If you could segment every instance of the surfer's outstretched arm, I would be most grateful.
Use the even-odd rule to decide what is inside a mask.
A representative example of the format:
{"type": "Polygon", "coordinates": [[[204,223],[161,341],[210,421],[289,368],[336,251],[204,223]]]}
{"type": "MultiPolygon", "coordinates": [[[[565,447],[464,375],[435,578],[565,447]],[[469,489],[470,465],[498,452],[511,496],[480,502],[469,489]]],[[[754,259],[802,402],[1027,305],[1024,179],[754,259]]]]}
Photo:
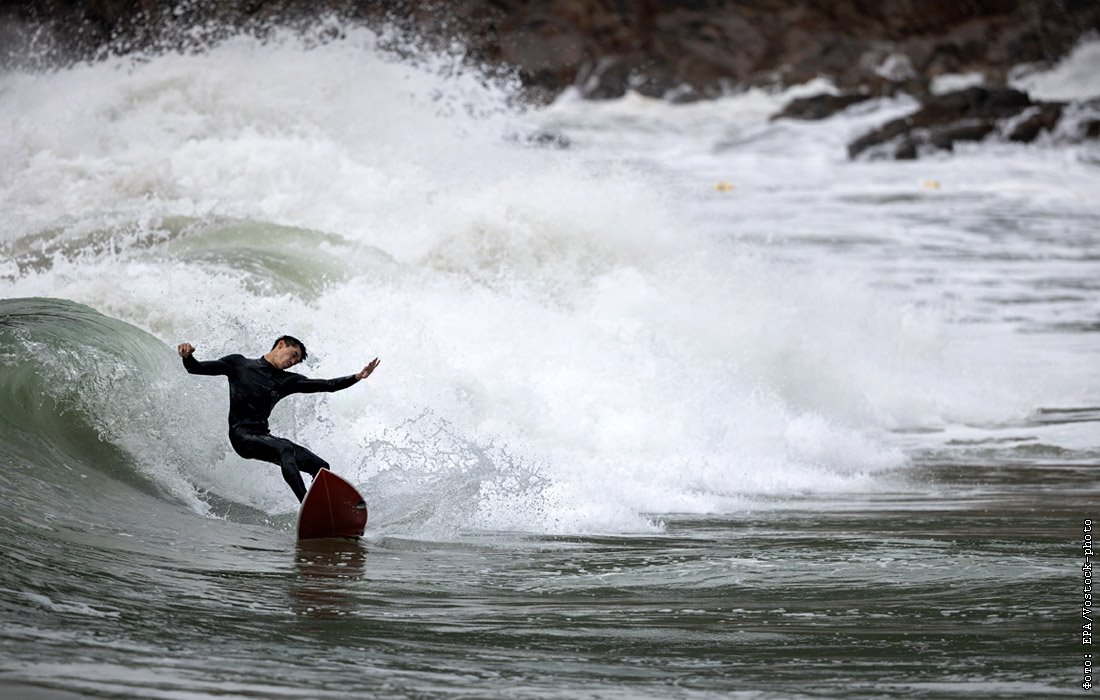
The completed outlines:
{"type": "Polygon", "coordinates": [[[183,364],[188,373],[200,375],[214,376],[223,375],[228,376],[232,368],[226,358],[208,361],[198,361],[193,356],[195,348],[189,343],[181,343],[177,349],[178,353],[182,359],[183,364]]]}
{"type": "Polygon", "coordinates": [[[376,358],[356,374],[334,379],[313,379],[298,375],[293,375],[298,378],[293,382],[291,393],[304,393],[333,392],[345,389],[368,377],[381,362],[376,358]]]}

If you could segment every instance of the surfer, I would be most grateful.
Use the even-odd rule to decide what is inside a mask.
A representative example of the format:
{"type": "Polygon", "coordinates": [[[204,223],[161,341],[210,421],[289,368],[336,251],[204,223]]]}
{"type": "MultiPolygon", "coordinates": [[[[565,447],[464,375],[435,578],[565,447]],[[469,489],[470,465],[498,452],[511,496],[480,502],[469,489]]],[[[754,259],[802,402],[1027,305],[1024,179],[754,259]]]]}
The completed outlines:
{"type": "Polygon", "coordinates": [[[286,370],[307,358],[306,348],[302,342],[292,336],[280,336],[268,353],[257,359],[250,359],[238,354],[228,355],[218,360],[198,361],[193,356],[196,347],[189,343],[181,343],[177,349],[186,370],[192,374],[212,376],[225,375],[229,380],[230,402],[228,419],[230,443],[237,454],[245,458],[270,462],[281,466],[283,476],[301,503],[306,494],[306,488],[299,472],[304,471],[315,477],[321,468],[328,468],[328,464],[309,450],[286,439],[273,436],[269,431],[268,419],[276,403],[288,395],[299,393],[334,392],[345,389],[366,378],[376,369],[380,362],[377,357],[356,374],[334,379],[312,379],[286,370]]]}

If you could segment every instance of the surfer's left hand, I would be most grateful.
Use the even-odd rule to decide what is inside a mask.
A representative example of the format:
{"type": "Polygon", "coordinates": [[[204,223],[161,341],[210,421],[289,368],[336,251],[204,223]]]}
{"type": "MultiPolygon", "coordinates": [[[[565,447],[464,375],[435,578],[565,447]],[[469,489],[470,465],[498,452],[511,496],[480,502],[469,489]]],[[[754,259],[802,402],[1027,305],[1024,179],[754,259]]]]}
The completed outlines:
{"type": "Polygon", "coordinates": [[[380,359],[376,358],[355,375],[355,377],[360,380],[365,379],[375,370],[380,363],[380,359]]]}

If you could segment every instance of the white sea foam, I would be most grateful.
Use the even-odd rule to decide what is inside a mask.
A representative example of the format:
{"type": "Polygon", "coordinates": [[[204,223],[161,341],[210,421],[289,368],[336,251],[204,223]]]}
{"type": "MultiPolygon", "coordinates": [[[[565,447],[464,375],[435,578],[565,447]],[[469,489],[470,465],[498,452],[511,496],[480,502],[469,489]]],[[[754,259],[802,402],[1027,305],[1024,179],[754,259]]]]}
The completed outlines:
{"type": "MultiPolygon", "coordinates": [[[[0,278],[0,294],[66,296],[149,330],[170,345],[189,339],[203,359],[237,351],[258,356],[280,332],[304,338],[314,358],[304,372],[325,377],[352,373],[377,354],[383,363],[368,383],[330,397],[293,397],[276,411],[272,427],[314,449],[372,493],[372,522],[392,532],[443,533],[469,527],[578,532],[650,529],[652,512],[729,510],[756,496],[876,488],[878,474],[906,464],[887,431],[1017,421],[1054,391],[1047,377],[1023,384],[1028,357],[1014,351],[1015,322],[989,310],[973,275],[1024,285],[984,249],[1032,254],[1029,237],[972,227],[976,213],[1007,205],[1026,216],[1077,205],[1072,189],[1089,190],[1097,175],[1064,150],[1036,159],[1016,151],[911,164],[847,164],[842,147],[860,129],[912,109],[911,100],[880,101],[819,125],[766,121],[793,93],[752,93],[679,107],[633,95],[603,104],[568,99],[528,114],[504,107],[509,89],[430,57],[403,64],[377,49],[375,34],[350,28],[345,37],[310,49],[288,34],[267,43],[239,37],[198,54],[111,60],[50,73],[11,73],[0,78],[0,236],[35,261],[0,278]],[[564,132],[576,146],[560,151],[527,146],[524,136],[541,129],[564,132]],[[65,253],[105,238],[95,254],[65,253]],[[928,245],[944,249],[942,264],[927,256],[928,245]]],[[[177,433],[142,458],[224,497],[278,513],[293,505],[276,469],[229,454],[224,434],[225,380],[186,376],[171,383],[177,433]]]]}
{"type": "Polygon", "coordinates": [[[1020,72],[1011,80],[1012,86],[1029,93],[1032,99],[1070,101],[1100,97],[1100,39],[1093,38],[1081,42],[1072,52],[1055,66],[1048,70],[1034,71],[1027,70],[1020,72]]]}
{"type": "Polygon", "coordinates": [[[933,94],[944,94],[976,86],[982,86],[985,82],[985,77],[983,73],[975,71],[976,72],[942,74],[933,78],[930,85],[930,89],[933,94]]]}

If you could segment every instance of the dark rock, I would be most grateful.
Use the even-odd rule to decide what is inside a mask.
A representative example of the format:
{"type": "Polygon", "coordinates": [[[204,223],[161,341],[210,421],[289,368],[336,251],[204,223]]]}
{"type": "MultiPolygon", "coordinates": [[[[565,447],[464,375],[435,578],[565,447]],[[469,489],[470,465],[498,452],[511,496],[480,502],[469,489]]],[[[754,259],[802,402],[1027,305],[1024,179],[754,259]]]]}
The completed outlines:
{"type": "Polygon", "coordinates": [[[929,98],[918,111],[905,117],[893,120],[850,143],[848,149],[849,157],[855,158],[865,154],[870,157],[909,157],[925,148],[952,150],[954,142],[982,140],[1004,125],[1009,134],[1017,134],[1017,140],[1033,140],[1042,128],[1053,129],[1062,110],[1058,105],[1034,105],[1025,93],[1009,89],[972,88],[929,98]],[[1028,109],[1035,107],[1037,122],[1032,123],[1030,113],[1013,125],[1010,121],[1028,109]],[[1033,127],[1036,132],[1026,138],[1033,127]]]}
{"type": "Polygon", "coordinates": [[[931,145],[938,149],[953,151],[954,143],[961,141],[981,141],[996,129],[997,123],[991,119],[979,119],[960,122],[937,128],[929,129],[923,142],[931,145]]]}
{"type": "Polygon", "coordinates": [[[586,65],[583,71],[577,76],[578,86],[585,96],[595,99],[610,99],[620,97],[625,94],[632,74],[638,65],[643,64],[644,56],[639,52],[630,54],[610,56],[604,58],[596,64],[586,65]]]}
{"type": "Polygon", "coordinates": [[[996,118],[1015,115],[1032,104],[1027,94],[1013,89],[992,89],[980,87],[972,87],[933,97],[927,100],[919,114],[922,119],[940,121],[955,118],[980,117],[996,118]]]}
{"type": "Polygon", "coordinates": [[[1010,142],[1030,143],[1046,132],[1057,142],[1071,143],[1100,138],[1100,99],[1069,104],[1053,102],[1031,102],[1024,94],[1009,90],[989,90],[981,88],[970,89],[930,99],[916,112],[906,117],[889,122],[848,144],[851,158],[911,159],[936,150],[952,151],[957,142],[998,139],[1010,142]]]}
{"type": "Polygon", "coordinates": [[[530,13],[520,23],[515,17],[506,19],[501,26],[499,41],[501,58],[507,63],[522,67],[530,81],[560,84],[576,76],[585,64],[584,36],[579,28],[565,16],[557,16],[551,12],[552,4],[545,11],[530,13]]]}
{"type": "Polygon", "coordinates": [[[1060,119],[1063,111],[1062,105],[1054,103],[1050,103],[1035,106],[1024,111],[1016,121],[1008,125],[1005,136],[1009,141],[1028,143],[1032,142],[1043,132],[1052,132],[1060,119]]]}
{"type": "Polygon", "coordinates": [[[878,147],[895,141],[899,144],[890,157],[899,158],[896,153],[902,151],[902,145],[906,146],[905,151],[913,150],[912,157],[916,157],[915,148],[909,149],[910,143],[908,138],[902,138],[915,128],[905,117],[891,121],[851,142],[848,147],[848,156],[853,159],[872,149],[875,156],[887,152],[878,147]]]}
{"type": "Polygon", "coordinates": [[[993,120],[970,120],[932,128],[924,128],[912,130],[892,140],[866,147],[871,158],[905,160],[917,159],[923,153],[939,150],[953,151],[955,143],[969,141],[981,141],[996,129],[997,125],[993,120]]]}
{"type": "Polygon", "coordinates": [[[823,94],[791,100],[782,111],[770,117],[771,120],[786,118],[805,120],[818,120],[826,118],[853,105],[870,99],[871,95],[853,93],[839,95],[823,94]]]}

